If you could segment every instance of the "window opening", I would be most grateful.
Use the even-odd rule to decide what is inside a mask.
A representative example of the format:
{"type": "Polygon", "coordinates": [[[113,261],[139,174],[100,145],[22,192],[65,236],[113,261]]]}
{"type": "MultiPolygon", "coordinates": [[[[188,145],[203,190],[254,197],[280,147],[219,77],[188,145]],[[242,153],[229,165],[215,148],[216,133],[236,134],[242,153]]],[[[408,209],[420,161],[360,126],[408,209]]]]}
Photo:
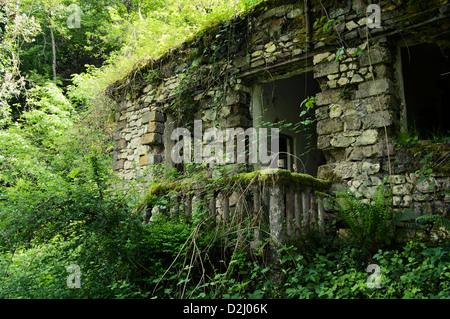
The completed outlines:
{"type": "Polygon", "coordinates": [[[418,134],[420,139],[429,139],[438,136],[447,136],[450,131],[450,63],[449,59],[450,53],[450,49],[442,49],[433,44],[420,44],[413,46],[405,47],[401,48],[401,53],[403,84],[405,102],[406,106],[406,119],[409,132],[418,134]]]}
{"type": "MultiPolygon", "coordinates": [[[[279,166],[294,172],[306,173],[311,175],[316,176],[318,166],[325,164],[325,159],[321,151],[317,149],[317,136],[315,126],[315,122],[307,126],[294,127],[297,123],[305,119],[304,117],[300,118],[301,111],[306,109],[300,105],[306,98],[315,96],[320,90],[319,85],[313,76],[313,72],[310,71],[292,76],[260,84],[260,99],[259,103],[253,103],[254,110],[252,114],[256,115],[261,114],[262,118],[262,126],[266,123],[276,123],[275,127],[280,127],[280,143],[279,166]],[[255,111],[255,107],[260,109],[255,111]]],[[[306,116],[311,119],[314,119],[314,109],[308,111],[306,116]]]]}

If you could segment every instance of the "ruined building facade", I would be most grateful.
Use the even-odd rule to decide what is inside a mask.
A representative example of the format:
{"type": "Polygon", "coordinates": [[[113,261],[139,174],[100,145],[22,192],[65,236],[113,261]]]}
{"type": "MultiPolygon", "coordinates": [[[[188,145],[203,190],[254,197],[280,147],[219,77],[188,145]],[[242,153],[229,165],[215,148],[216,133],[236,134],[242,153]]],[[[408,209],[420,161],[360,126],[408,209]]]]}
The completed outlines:
{"type": "Polygon", "coordinates": [[[280,137],[280,157],[284,168],[293,172],[306,173],[324,180],[330,179],[351,189],[372,193],[387,175],[393,185],[394,205],[398,208],[412,208],[422,212],[448,214],[450,198],[448,191],[450,185],[448,157],[449,143],[432,143],[429,133],[449,132],[449,63],[450,7],[448,1],[379,1],[379,6],[368,8],[370,3],[360,0],[336,1],[267,1],[249,12],[228,22],[213,26],[156,60],[146,61],[127,77],[109,89],[115,101],[115,119],[117,123],[113,167],[119,175],[131,180],[138,171],[160,163],[173,167],[170,152],[176,141],[171,140],[171,132],[178,127],[192,128],[193,120],[202,120],[203,128],[236,128],[261,127],[266,123],[295,123],[309,118],[312,122],[295,131],[283,127],[280,137]],[[309,101],[314,106],[311,110],[305,106],[309,101]],[[416,144],[408,145],[415,135],[416,144]]]}

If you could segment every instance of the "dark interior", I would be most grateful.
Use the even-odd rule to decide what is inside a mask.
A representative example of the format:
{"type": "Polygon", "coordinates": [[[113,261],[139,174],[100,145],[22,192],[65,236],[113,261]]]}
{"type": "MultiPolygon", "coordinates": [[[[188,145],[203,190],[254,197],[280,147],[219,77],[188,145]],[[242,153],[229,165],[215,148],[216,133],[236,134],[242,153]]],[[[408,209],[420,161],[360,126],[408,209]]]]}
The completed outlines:
{"type": "Polygon", "coordinates": [[[406,104],[407,119],[409,130],[414,130],[419,133],[420,138],[425,139],[441,135],[448,135],[450,128],[450,124],[449,120],[450,116],[450,64],[449,59],[450,53],[450,49],[440,49],[437,45],[431,44],[421,44],[415,46],[402,48],[401,56],[402,60],[403,79],[406,104]]]}

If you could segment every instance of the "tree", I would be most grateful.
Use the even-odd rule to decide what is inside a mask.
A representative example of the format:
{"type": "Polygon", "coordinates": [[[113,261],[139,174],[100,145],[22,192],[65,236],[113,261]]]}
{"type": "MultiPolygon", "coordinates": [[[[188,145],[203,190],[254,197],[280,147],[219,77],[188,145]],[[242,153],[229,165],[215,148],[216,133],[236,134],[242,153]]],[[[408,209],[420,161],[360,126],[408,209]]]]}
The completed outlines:
{"type": "Polygon", "coordinates": [[[18,13],[18,8],[12,2],[0,1],[1,10],[0,23],[2,33],[0,39],[0,129],[10,123],[12,110],[9,101],[12,97],[19,94],[21,89],[25,83],[24,79],[20,74],[20,60],[19,56],[21,47],[24,42],[31,43],[39,30],[39,26],[33,18],[23,13],[18,13]]]}

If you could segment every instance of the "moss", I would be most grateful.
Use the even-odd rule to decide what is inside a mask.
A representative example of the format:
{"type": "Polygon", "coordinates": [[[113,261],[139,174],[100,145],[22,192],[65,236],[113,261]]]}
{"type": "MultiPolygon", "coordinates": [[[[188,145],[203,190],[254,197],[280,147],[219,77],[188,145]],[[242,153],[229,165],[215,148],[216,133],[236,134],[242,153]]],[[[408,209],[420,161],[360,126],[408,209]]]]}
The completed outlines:
{"type": "Polygon", "coordinates": [[[289,171],[282,169],[268,169],[264,170],[259,170],[251,172],[237,174],[230,177],[221,179],[219,182],[205,178],[201,181],[191,180],[183,180],[171,182],[167,182],[155,183],[150,186],[147,194],[143,201],[147,206],[151,206],[151,204],[161,196],[165,195],[171,192],[190,191],[193,185],[197,185],[201,183],[208,185],[208,189],[213,190],[219,190],[225,186],[235,183],[238,183],[245,188],[251,184],[260,182],[271,185],[273,184],[277,184],[288,187],[300,188],[301,187],[311,187],[319,191],[326,191],[331,185],[331,180],[324,180],[318,179],[310,175],[298,173],[292,173],[289,171]]]}
{"type": "Polygon", "coordinates": [[[188,184],[190,184],[186,181],[178,181],[176,182],[172,182],[168,183],[168,182],[155,183],[150,186],[147,195],[149,196],[156,195],[161,196],[159,195],[164,195],[170,192],[176,192],[186,190],[188,189],[188,184]]]}
{"type": "Polygon", "coordinates": [[[284,186],[297,187],[310,187],[314,188],[318,190],[325,190],[331,186],[331,181],[318,179],[310,175],[298,173],[291,173],[290,171],[282,169],[268,169],[264,170],[260,170],[249,173],[243,173],[233,176],[233,181],[238,181],[241,185],[246,186],[252,182],[258,181],[262,182],[266,184],[280,184],[284,186]]]}
{"type": "Polygon", "coordinates": [[[232,181],[238,181],[243,184],[247,185],[253,181],[261,179],[259,178],[260,172],[259,170],[257,171],[250,172],[248,173],[243,173],[235,175],[232,177],[232,181]]]}

